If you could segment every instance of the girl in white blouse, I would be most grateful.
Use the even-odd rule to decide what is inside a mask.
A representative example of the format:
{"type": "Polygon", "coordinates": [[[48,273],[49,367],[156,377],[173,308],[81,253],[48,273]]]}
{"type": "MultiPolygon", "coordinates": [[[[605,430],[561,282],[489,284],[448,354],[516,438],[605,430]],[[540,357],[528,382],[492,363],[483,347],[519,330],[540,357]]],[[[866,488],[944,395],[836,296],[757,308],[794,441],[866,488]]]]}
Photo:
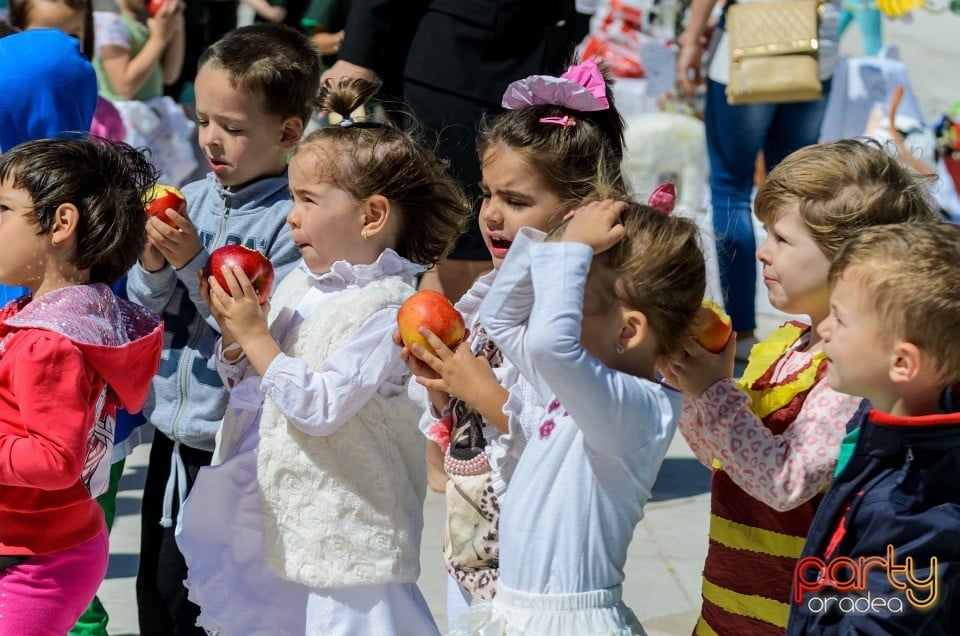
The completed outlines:
{"type": "MultiPolygon", "coordinates": [[[[683,395],[655,380],[656,360],[677,351],[691,331],[705,288],[705,267],[695,224],[640,205],[608,200],[580,207],[569,222],[550,235],[560,240],[532,241],[535,231],[523,229],[480,308],[481,322],[492,339],[542,395],[554,396],[538,426],[511,436],[527,440],[500,507],[500,582],[492,604],[472,606],[461,618],[462,633],[504,634],[643,634],[635,615],[620,601],[626,551],[676,426],[683,395]]],[[[504,409],[509,416],[518,406],[511,398],[504,409]]],[[[511,429],[521,422],[511,416],[511,429]]]]}
{"type": "Polygon", "coordinates": [[[260,306],[250,281],[239,268],[224,271],[228,290],[208,279],[203,294],[224,335],[218,347],[218,367],[232,393],[212,467],[202,469],[185,504],[177,539],[189,566],[187,585],[191,598],[202,607],[201,625],[220,634],[433,634],[438,629],[417,586],[425,475],[423,439],[417,428],[420,412],[404,391],[409,372],[391,340],[398,307],[412,292],[413,277],[443,257],[453,244],[467,210],[467,200],[433,155],[404,131],[376,122],[354,121],[349,115],[377,89],[379,83],[349,78],[321,88],[318,108],[342,114],[344,123],[316,130],[299,146],[290,163],[289,180],[294,203],[287,219],[304,261],[278,285],[269,305],[260,306]]]}

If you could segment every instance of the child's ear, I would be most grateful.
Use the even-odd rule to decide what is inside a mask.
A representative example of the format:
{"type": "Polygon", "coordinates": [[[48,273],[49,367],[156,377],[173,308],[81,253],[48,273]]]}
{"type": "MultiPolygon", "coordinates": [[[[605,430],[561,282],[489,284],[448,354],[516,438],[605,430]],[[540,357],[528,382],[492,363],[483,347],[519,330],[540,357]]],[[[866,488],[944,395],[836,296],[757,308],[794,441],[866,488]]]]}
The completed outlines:
{"type": "Polygon", "coordinates": [[[388,223],[392,211],[390,201],[382,195],[373,195],[364,200],[362,205],[363,211],[363,217],[361,220],[361,230],[365,232],[364,237],[370,238],[384,230],[388,223]]]}
{"type": "Polygon", "coordinates": [[[896,343],[891,354],[892,359],[889,374],[891,381],[895,383],[900,383],[912,381],[924,371],[929,371],[924,367],[931,362],[921,349],[912,343],[902,341],[896,343]]]}
{"type": "Polygon", "coordinates": [[[618,350],[628,351],[642,344],[646,339],[649,333],[649,324],[648,320],[643,312],[636,310],[627,310],[622,313],[621,321],[621,325],[617,340],[618,350]]]}
{"type": "Polygon", "coordinates": [[[76,235],[80,215],[76,206],[71,203],[63,203],[55,210],[54,214],[52,227],[50,232],[52,241],[55,246],[62,244],[76,235]]]}
{"type": "Polygon", "coordinates": [[[291,148],[299,142],[304,132],[304,122],[298,117],[287,117],[282,122],[280,144],[282,147],[291,148]]]}

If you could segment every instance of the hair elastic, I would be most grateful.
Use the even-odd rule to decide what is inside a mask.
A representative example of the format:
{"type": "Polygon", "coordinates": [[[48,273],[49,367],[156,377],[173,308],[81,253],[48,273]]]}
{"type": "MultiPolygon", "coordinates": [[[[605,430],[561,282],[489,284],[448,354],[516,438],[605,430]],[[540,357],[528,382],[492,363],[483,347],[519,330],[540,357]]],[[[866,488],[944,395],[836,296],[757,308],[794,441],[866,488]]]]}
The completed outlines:
{"type": "Polygon", "coordinates": [[[339,123],[339,126],[344,127],[350,127],[354,125],[355,124],[355,120],[354,119],[350,117],[345,117],[347,118],[343,118],[339,123]]]}
{"type": "Polygon", "coordinates": [[[577,124],[576,120],[569,116],[566,115],[562,117],[544,117],[539,119],[539,123],[545,123],[559,125],[566,127],[576,126],[577,124]]]}

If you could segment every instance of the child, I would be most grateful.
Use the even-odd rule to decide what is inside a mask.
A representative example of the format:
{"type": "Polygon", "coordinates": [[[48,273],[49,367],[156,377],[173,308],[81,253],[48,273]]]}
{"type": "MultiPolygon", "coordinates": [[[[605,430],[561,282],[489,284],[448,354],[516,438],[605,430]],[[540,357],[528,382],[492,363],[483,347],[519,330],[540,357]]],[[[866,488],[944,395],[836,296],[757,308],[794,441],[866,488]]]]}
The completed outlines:
{"type": "Polygon", "coordinates": [[[835,480],[823,498],[797,565],[788,634],[865,633],[952,634],[960,623],[960,597],[956,565],[960,557],[960,495],[956,486],[960,473],[960,417],[955,394],[960,378],[960,350],[955,335],[960,327],[960,227],[944,224],[913,224],[869,229],[845,244],[830,267],[831,313],[818,325],[828,365],[827,378],[834,390],[865,396],[873,409],[862,408],[849,426],[835,480]],[[839,558],[857,567],[837,566],[839,558]]]}
{"type": "Polygon", "coordinates": [[[712,354],[692,342],[686,347],[687,355],[664,366],[665,377],[687,393],[679,428],[699,461],[712,468],[710,541],[704,571],[702,612],[695,633],[781,635],[786,624],[793,568],[822,492],[831,481],[843,428],[858,407],[861,398],[834,392],[825,378],[824,355],[816,328],[829,312],[827,276],[830,261],[844,241],[870,225],[935,220],[923,182],[876,145],[851,139],[796,150],[775,168],[758,191],[755,203],[757,215],[769,233],[757,252],[771,304],[784,312],[810,316],[810,325],[790,320],[753,349],[741,380],[732,380],[735,337],[721,354],[712,354]]]}
{"type": "Polygon", "coordinates": [[[391,340],[399,305],[414,291],[410,284],[416,275],[443,257],[454,244],[469,203],[432,153],[406,133],[384,123],[353,121],[349,114],[374,93],[380,83],[346,79],[337,85],[324,84],[318,106],[343,116],[345,123],[316,130],[299,146],[290,163],[290,186],[295,202],[287,218],[303,261],[278,287],[270,308],[260,307],[247,278],[238,270],[226,273],[228,291],[211,281],[208,304],[223,330],[218,366],[232,391],[217,450],[221,464],[202,470],[186,506],[178,539],[190,566],[190,594],[202,607],[201,624],[221,634],[293,634],[361,636],[438,633],[436,626],[417,585],[425,480],[423,439],[416,427],[419,411],[406,395],[408,373],[391,340]]]}
{"type": "MultiPolygon", "coordinates": [[[[46,29],[23,33],[14,33],[0,39],[0,153],[11,149],[22,142],[53,137],[66,132],[85,131],[89,129],[98,99],[96,79],[92,66],[81,52],[77,40],[59,31],[46,29]]],[[[0,285],[0,306],[25,294],[28,290],[24,287],[0,285]]]]}
{"type": "Polygon", "coordinates": [[[622,156],[623,122],[613,103],[609,82],[593,60],[572,66],[562,77],[532,76],[509,85],[504,97],[505,112],[482,123],[479,144],[483,179],[480,185],[483,197],[479,213],[480,233],[491,256],[494,270],[478,279],[456,305],[465,318],[471,337],[454,351],[433,339],[437,356],[429,356],[421,349],[415,353],[429,362],[422,364],[405,349],[402,353],[420,383],[429,388],[430,408],[420,423],[428,439],[428,477],[431,469],[446,483],[447,522],[445,529],[444,556],[451,579],[448,583],[448,620],[454,620],[469,604],[470,598],[492,599],[497,577],[497,496],[505,489],[505,479],[518,455],[517,440],[493,441],[508,429],[502,409],[511,387],[519,382],[530,426],[538,423],[549,396],[541,396],[521,378],[512,362],[504,359],[479,324],[478,309],[521,226],[547,231],[559,224],[564,213],[598,189],[618,191],[623,188],[619,167],[622,156]]]}
{"type": "Polygon", "coordinates": [[[144,488],[140,563],[137,582],[141,633],[168,636],[178,627],[187,633],[201,632],[194,625],[199,609],[186,601],[186,566],[174,540],[173,520],[200,467],[209,464],[228,395],[216,371],[214,348],[220,330],[201,298],[198,279],[211,251],[227,243],[245,245],[263,252],[273,263],[278,279],[293,269],[299,254],[284,219],[291,206],[285,160],[300,138],[319,84],[320,64],[306,37],[280,25],[258,25],[237,29],[204,51],[196,80],[199,143],[213,170],[206,179],[183,187],[189,218],[167,211],[179,230],[152,218],[148,223],[149,245],[128,277],[129,297],[164,315],[166,333],[164,358],[143,412],[160,433],[155,435],[144,488]]]}
{"type": "Polygon", "coordinates": [[[30,293],[0,310],[0,435],[0,586],[3,590],[0,635],[66,634],[93,597],[107,570],[108,544],[103,513],[93,498],[105,491],[112,439],[112,418],[117,407],[139,411],[159,362],[162,339],[161,321],[154,313],[115,297],[105,283],[118,279],[134,262],[145,241],[141,198],[156,176],[144,156],[128,146],[75,139],[27,141],[0,156],[0,241],[5,246],[0,256],[0,283],[27,286],[30,293]]]}
{"type": "MultiPolygon", "coordinates": [[[[619,598],[627,549],[676,426],[683,395],[655,382],[655,360],[680,348],[698,310],[705,286],[705,267],[695,223],[640,205],[605,199],[580,208],[566,226],[554,232],[560,240],[535,243],[530,238],[536,231],[522,230],[480,309],[481,323],[493,341],[542,395],[553,395],[538,427],[530,434],[501,503],[500,578],[493,603],[474,604],[460,619],[466,633],[583,634],[643,634],[641,624],[619,598]]],[[[513,390],[504,411],[510,416],[511,433],[518,434],[517,397],[513,390]]]]}
{"type": "Polygon", "coordinates": [[[164,85],[176,81],[182,69],[185,45],[184,26],[181,4],[178,0],[167,0],[153,17],[146,18],[146,0],[116,0],[120,12],[94,11],[95,53],[94,65],[97,71],[101,95],[112,101],[136,100],[143,101],[162,96],[164,85]]]}

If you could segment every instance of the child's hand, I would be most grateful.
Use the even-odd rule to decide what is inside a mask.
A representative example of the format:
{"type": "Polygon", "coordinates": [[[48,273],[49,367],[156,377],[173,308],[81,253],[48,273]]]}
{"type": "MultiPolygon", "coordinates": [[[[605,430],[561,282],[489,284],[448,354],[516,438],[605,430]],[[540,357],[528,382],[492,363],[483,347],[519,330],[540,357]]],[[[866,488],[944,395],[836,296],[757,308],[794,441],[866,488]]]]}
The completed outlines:
{"type": "Polygon", "coordinates": [[[592,202],[583,207],[570,212],[567,216],[571,218],[564,231],[563,240],[585,243],[593,248],[595,254],[604,252],[622,239],[625,233],[624,227],[620,222],[620,216],[627,207],[626,202],[609,199],[592,202]]]}
{"type": "Polygon", "coordinates": [[[156,272],[162,269],[166,264],[166,260],[161,252],[157,248],[153,242],[148,236],[144,249],[139,260],[141,267],[148,272],[156,272]]]}
{"type": "Polygon", "coordinates": [[[414,377],[422,377],[430,379],[435,379],[440,376],[428,365],[411,353],[410,349],[404,345],[400,336],[399,330],[395,330],[392,337],[394,343],[401,347],[400,354],[401,359],[405,362],[414,377]]]}
{"type": "Polygon", "coordinates": [[[428,329],[421,327],[420,332],[436,353],[432,354],[418,343],[414,343],[412,353],[433,371],[435,378],[418,375],[416,381],[430,390],[436,390],[445,392],[471,404],[475,404],[477,400],[477,390],[483,380],[488,379],[495,381],[489,362],[484,356],[473,354],[467,337],[453,350],[446,346],[443,341],[428,329]]]}
{"type": "Polygon", "coordinates": [[[697,398],[711,386],[720,380],[733,377],[736,346],[735,332],[730,337],[724,350],[717,354],[712,353],[690,338],[684,347],[684,352],[664,361],[660,366],[659,370],[668,384],[697,398]]]}
{"type": "Polygon", "coordinates": [[[188,217],[171,209],[166,211],[169,219],[178,227],[174,228],[154,217],[147,219],[147,233],[151,242],[174,268],[179,270],[188,263],[202,250],[203,246],[196,229],[188,217]]]}
{"type": "Polygon", "coordinates": [[[255,289],[243,270],[239,266],[231,268],[223,267],[223,275],[229,289],[225,291],[213,276],[208,277],[207,281],[210,312],[214,315],[224,332],[237,336],[237,340],[245,350],[244,341],[249,337],[258,337],[268,333],[267,318],[269,311],[269,303],[260,304],[255,289]]]}
{"type": "Polygon", "coordinates": [[[146,22],[151,35],[162,40],[165,44],[170,42],[179,30],[183,30],[183,5],[177,0],[167,0],[156,13],[153,17],[148,18],[146,22]]]}
{"type": "Polygon", "coordinates": [[[220,328],[221,336],[226,337],[230,336],[230,340],[235,340],[230,333],[225,324],[224,316],[214,304],[211,299],[211,290],[209,272],[202,269],[198,273],[198,284],[201,297],[220,328]]]}

